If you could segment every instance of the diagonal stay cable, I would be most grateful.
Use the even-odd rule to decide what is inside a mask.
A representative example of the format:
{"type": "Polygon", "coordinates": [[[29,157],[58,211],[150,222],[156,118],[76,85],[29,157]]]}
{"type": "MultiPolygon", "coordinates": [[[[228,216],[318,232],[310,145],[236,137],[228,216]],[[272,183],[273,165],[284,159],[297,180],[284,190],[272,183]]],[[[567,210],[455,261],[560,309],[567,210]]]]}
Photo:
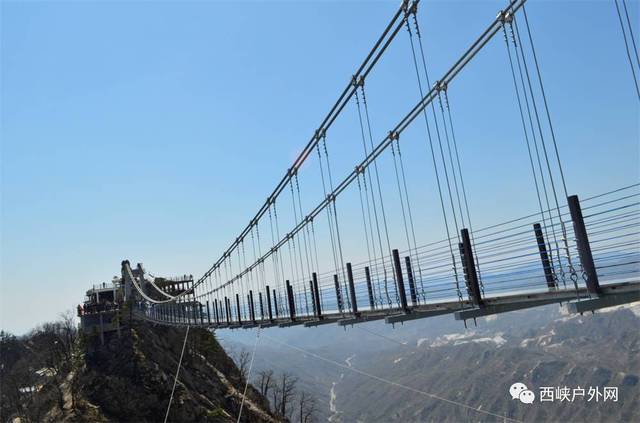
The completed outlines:
{"type": "Polygon", "coordinates": [[[244,404],[251,374],[252,369],[257,348],[260,336],[260,332],[261,328],[259,326],[256,333],[256,338],[247,374],[244,388],[242,398],[240,409],[238,414],[237,423],[239,423],[241,418],[244,404]]]}
{"type": "Polygon", "coordinates": [[[168,422],[167,421],[171,406],[173,397],[174,396],[175,390],[182,361],[183,357],[189,332],[189,326],[187,326],[184,340],[180,357],[177,369],[176,368],[176,373],[169,402],[165,416],[164,423],[168,422]]]}

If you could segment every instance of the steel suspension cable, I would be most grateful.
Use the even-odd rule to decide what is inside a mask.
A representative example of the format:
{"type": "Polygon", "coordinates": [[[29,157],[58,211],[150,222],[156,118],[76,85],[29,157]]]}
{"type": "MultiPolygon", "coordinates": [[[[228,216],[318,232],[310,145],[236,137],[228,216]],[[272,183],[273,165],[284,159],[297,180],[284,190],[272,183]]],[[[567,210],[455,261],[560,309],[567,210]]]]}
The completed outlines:
{"type": "MultiPolygon", "coordinates": [[[[331,198],[330,204],[333,208],[333,213],[337,244],[340,261],[340,266],[342,273],[343,291],[345,294],[349,292],[347,286],[347,279],[345,271],[345,264],[343,254],[341,238],[339,228],[338,218],[335,198],[331,198]]],[[[327,146],[325,137],[323,139],[323,146],[327,169],[327,174],[329,182],[329,186],[332,192],[334,191],[333,181],[329,159],[327,146]]],[[[350,297],[349,295],[343,295],[346,297],[348,308],[352,308],[350,297]]]]}
{"type": "Polygon", "coordinates": [[[415,262],[415,266],[418,270],[418,274],[420,282],[421,295],[424,301],[426,301],[426,297],[424,291],[421,265],[417,253],[417,245],[415,232],[415,228],[413,220],[413,215],[411,210],[411,206],[409,200],[409,196],[401,150],[400,147],[399,139],[396,139],[396,145],[401,173],[402,182],[404,189],[407,206],[407,208],[410,225],[413,243],[413,250],[415,262]]]}
{"type": "MultiPolygon", "coordinates": [[[[617,13],[621,28],[626,51],[627,56],[631,70],[637,94],[639,101],[640,99],[640,87],[639,87],[634,64],[631,56],[629,43],[627,37],[626,29],[625,29],[622,16],[618,2],[618,0],[614,0],[615,5],[617,13]]],[[[628,24],[629,24],[630,37],[633,43],[633,47],[637,60],[638,58],[638,52],[635,44],[635,40],[631,29],[631,25],[628,14],[626,6],[626,2],[623,1],[625,11],[628,24]]],[[[638,63],[640,69],[640,60],[638,63]]]]}
{"type": "MultiPolygon", "coordinates": [[[[523,66],[526,66],[526,62],[524,49],[520,39],[516,41],[516,37],[514,33],[514,23],[510,22],[511,37],[514,48],[517,61],[519,75],[526,107],[536,158],[547,209],[551,226],[555,225],[550,201],[541,159],[534,125],[529,102],[529,96],[531,96],[531,101],[535,108],[535,100],[533,92],[530,88],[528,91],[524,79],[523,66]]],[[[550,260],[554,277],[557,277],[553,268],[554,263],[553,250],[551,246],[551,240],[548,235],[547,230],[548,232],[544,211],[542,211],[542,205],[540,205],[543,222],[543,229],[548,246],[550,260]]],[[[566,286],[564,271],[560,258],[560,251],[558,242],[554,230],[553,235],[553,240],[558,258],[560,270],[563,280],[563,284],[566,286]]],[[[535,177],[535,168],[533,168],[538,197],[538,201],[541,203],[537,180],[535,177]]],[[[543,136],[541,134],[541,142],[544,142],[543,136]]]]}
{"type": "MultiPolygon", "coordinates": [[[[390,308],[392,302],[389,295],[388,288],[388,281],[386,265],[384,258],[384,249],[382,243],[382,239],[378,215],[375,195],[372,182],[371,173],[363,168],[363,180],[367,202],[368,216],[370,224],[372,236],[372,242],[375,264],[375,275],[377,283],[379,296],[379,305],[384,306],[381,289],[380,288],[380,276],[378,270],[378,264],[377,255],[373,238],[373,229],[370,209],[373,208],[379,251],[381,256],[386,298],[390,308]],[[371,207],[369,207],[369,202],[368,187],[371,187],[371,207]],[[369,183],[367,187],[367,177],[369,183]]],[[[356,90],[356,101],[361,129],[363,150],[366,158],[369,154],[362,115],[358,93],[356,90]]],[[[363,86],[360,87],[364,95],[363,86]]]]}
{"type": "MultiPolygon", "coordinates": [[[[565,178],[554,129],[551,118],[550,112],[542,78],[539,64],[527,14],[524,4],[522,6],[523,15],[525,19],[526,27],[533,58],[534,60],[537,77],[544,104],[547,119],[553,143],[555,154],[557,160],[565,197],[568,197],[568,193],[565,178]]],[[[520,38],[517,22],[514,14],[514,26],[519,40],[520,38]]],[[[527,70],[526,61],[525,63],[525,70],[527,70]]]]}
{"type": "MultiPolygon", "coordinates": [[[[464,180],[461,168],[460,156],[458,151],[457,142],[455,134],[448,94],[448,87],[444,85],[443,93],[444,91],[445,104],[447,112],[456,159],[457,166],[463,197],[467,217],[467,221],[469,224],[469,231],[471,236],[471,240],[474,246],[475,244],[475,237],[470,215],[469,202],[468,202],[464,180]]],[[[477,255],[477,250],[474,249],[475,259],[475,263],[477,268],[479,281],[482,294],[484,294],[484,285],[480,266],[480,262],[477,255]]]]}
{"type": "MultiPolygon", "coordinates": [[[[508,37],[506,27],[503,22],[502,28],[510,66],[511,73],[513,80],[515,92],[526,144],[539,206],[542,217],[545,234],[545,239],[549,240],[545,215],[540,194],[540,186],[539,186],[531,149],[531,144],[529,139],[527,126],[525,120],[524,113],[520,91],[517,81],[515,68],[508,37]]],[[[543,188],[547,203],[547,209],[551,210],[547,193],[546,186],[544,182],[544,175],[541,166],[540,169],[543,188]]],[[[521,70],[520,71],[520,77],[524,96],[526,102],[526,88],[521,70]]],[[[560,269],[565,287],[566,285],[561,262],[559,262],[560,269]]],[[[531,119],[531,115],[529,114],[532,133],[535,141],[535,133],[531,119]]],[[[553,260],[553,249],[549,247],[550,259],[553,260]]],[[[555,230],[553,236],[556,243],[556,248],[559,252],[559,247],[555,235],[555,230]]],[[[515,49],[516,43],[515,38],[511,38],[515,49]]],[[[550,213],[551,224],[553,225],[553,218],[550,213]]],[[[518,56],[518,65],[520,70],[520,61],[518,56]]],[[[552,265],[552,270],[555,277],[555,272],[552,265]]],[[[538,155],[538,163],[540,164],[540,160],[538,155]]],[[[529,107],[527,100],[527,108],[529,107]]]]}
{"type": "MultiPolygon", "coordinates": [[[[525,7],[523,4],[522,8],[533,58],[534,60],[536,73],[550,131],[565,197],[568,198],[568,193],[554,129],[553,126],[540,70],[539,64],[525,7]]],[[[569,270],[573,282],[576,289],[576,295],[578,294],[577,279],[577,275],[572,260],[567,236],[566,227],[561,213],[553,177],[547,154],[546,146],[543,138],[541,138],[553,193],[556,205],[556,208],[562,231],[563,237],[563,242],[569,270]]],[[[529,88],[533,97],[533,91],[531,84],[527,63],[523,56],[523,62],[529,88]]],[[[516,18],[514,15],[513,22],[516,36],[521,46],[522,44],[516,18]]],[[[537,108],[534,100],[533,102],[534,111],[541,137],[542,137],[542,130],[538,115],[537,108]]],[[[586,277],[583,273],[583,278],[586,277]]]]}
{"type": "MultiPolygon", "coordinates": [[[[448,244],[452,262],[452,269],[454,274],[456,290],[460,304],[462,304],[462,295],[458,275],[457,266],[450,233],[449,224],[444,201],[439,173],[435,155],[435,150],[433,144],[433,140],[426,110],[424,107],[421,112],[423,116],[427,131],[427,137],[437,184],[440,203],[444,221],[448,244]]],[[[420,74],[413,36],[410,26],[407,26],[411,48],[413,61],[416,74],[417,82],[421,98],[424,98],[424,92],[422,84],[422,78],[420,74]]],[[[419,40],[421,39],[417,18],[414,12],[414,25],[416,29],[416,34],[419,40]]],[[[426,71],[426,62],[424,66],[426,71]]]]}
{"type": "MultiPolygon", "coordinates": [[[[454,224],[456,231],[456,237],[460,243],[460,229],[459,229],[457,216],[454,205],[448,169],[445,158],[440,127],[436,112],[435,104],[431,102],[431,107],[438,144],[446,183],[448,196],[453,218],[454,224]]],[[[427,86],[431,86],[430,80],[426,63],[426,57],[422,40],[421,33],[419,29],[417,18],[417,10],[413,10],[413,15],[416,32],[423,70],[427,84],[427,86]]],[[[436,92],[440,92],[440,82],[437,80],[436,84],[438,87],[436,92]]],[[[412,36],[408,22],[407,21],[407,26],[411,39],[412,36]]]]}
{"type": "Polygon", "coordinates": [[[629,15],[627,6],[627,2],[626,0],[622,0],[622,2],[627,22],[629,30],[630,37],[632,41],[634,53],[635,53],[636,61],[639,67],[640,67],[640,57],[638,53],[638,49],[636,45],[635,36],[634,36],[630,18],[629,15]]]}
{"type": "Polygon", "coordinates": [[[443,88],[438,90],[437,94],[439,106],[442,117],[443,127],[449,160],[450,165],[452,170],[451,175],[452,173],[454,184],[454,189],[456,196],[459,211],[462,227],[466,227],[460,196],[456,172],[455,169],[456,169],[454,165],[448,126],[447,125],[447,121],[445,115],[444,107],[441,93],[446,89],[442,87],[443,88]]]}
{"type": "Polygon", "coordinates": [[[407,248],[410,252],[412,249],[412,245],[410,239],[407,222],[404,200],[400,179],[397,161],[394,143],[392,141],[391,146],[391,151],[393,158],[394,167],[397,186],[400,201],[402,218],[403,222],[404,230],[407,243],[407,248]]]}
{"type": "MultiPolygon", "coordinates": [[[[377,163],[374,159],[373,164],[379,199],[384,230],[389,254],[391,253],[391,246],[385,210],[381,187],[379,172],[377,163]]],[[[365,120],[368,131],[370,146],[372,150],[374,149],[373,140],[367,101],[364,89],[364,85],[362,85],[361,90],[363,101],[363,105],[365,116],[365,120]]],[[[396,295],[396,304],[400,304],[400,300],[396,278],[394,272],[391,272],[394,283],[394,287],[396,295]]],[[[389,307],[391,305],[388,293],[388,282],[386,268],[383,261],[385,280],[385,290],[389,303],[389,307]]],[[[383,258],[385,255],[381,253],[383,258]]]]}

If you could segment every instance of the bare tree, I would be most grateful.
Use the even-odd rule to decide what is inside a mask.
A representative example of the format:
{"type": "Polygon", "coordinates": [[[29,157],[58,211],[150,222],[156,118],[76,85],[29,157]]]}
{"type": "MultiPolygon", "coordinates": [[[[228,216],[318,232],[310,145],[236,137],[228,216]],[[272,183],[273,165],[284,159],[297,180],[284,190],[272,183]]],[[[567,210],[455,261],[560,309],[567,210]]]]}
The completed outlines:
{"type": "Polygon", "coordinates": [[[251,356],[249,350],[243,349],[237,354],[236,358],[237,366],[239,370],[242,379],[245,380],[247,379],[250,360],[251,356]]]}
{"type": "Polygon", "coordinates": [[[299,411],[300,423],[313,423],[316,419],[316,415],[315,415],[317,411],[315,398],[310,395],[304,391],[302,391],[299,396],[299,403],[298,401],[299,411]]]}
{"type": "Polygon", "coordinates": [[[274,373],[273,370],[263,370],[258,373],[258,377],[257,384],[260,392],[263,397],[268,398],[269,393],[273,386],[274,373]]]}
{"type": "Polygon", "coordinates": [[[76,343],[78,333],[75,319],[75,315],[70,309],[65,312],[60,314],[59,319],[56,323],[58,331],[58,336],[62,351],[63,356],[67,363],[71,365],[76,343]]]}
{"type": "Polygon", "coordinates": [[[273,390],[273,405],[276,412],[283,418],[291,420],[293,400],[295,395],[295,389],[297,382],[297,378],[293,377],[291,374],[284,372],[279,377],[273,390]]]}

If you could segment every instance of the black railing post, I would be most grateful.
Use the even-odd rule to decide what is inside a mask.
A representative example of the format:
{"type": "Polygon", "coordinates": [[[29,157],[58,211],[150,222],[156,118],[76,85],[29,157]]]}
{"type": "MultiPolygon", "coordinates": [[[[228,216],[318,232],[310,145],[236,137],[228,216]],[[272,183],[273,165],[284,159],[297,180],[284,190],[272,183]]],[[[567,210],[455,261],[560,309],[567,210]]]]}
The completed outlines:
{"type": "Polygon", "coordinates": [[[348,284],[350,293],[350,297],[352,306],[352,312],[355,316],[359,315],[357,306],[357,302],[355,288],[351,263],[347,263],[346,266],[347,270],[348,284]]]}
{"type": "Polygon", "coordinates": [[[264,309],[263,301],[262,292],[258,292],[259,300],[259,304],[261,319],[263,321],[265,320],[265,316],[264,309]]]}
{"type": "Polygon", "coordinates": [[[405,263],[409,282],[410,294],[412,303],[414,306],[417,305],[417,298],[415,282],[414,275],[411,264],[411,260],[409,256],[405,256],[405,263]]]}
{"type": "Polygon", "coordinates": [[[319,292],[318,284],[317,275],[314,271],[312,274],[313,289],[315,305],[316,316],[321,319],[322,315],[321,306],[319,292]]]}
{"type": "Polygon", "coordinates": [[[578,197],[577,195],[568,196],[568,204],[574,227],[574,232],[581,264],[586,277],[586,282],[588,291],[593,294],[599,294],[600,288],[598,277],[595,266],[586,228],[578,197]]]}
{"type": "Polygon", "coordinates": [[[467,289],[472,302],[476,306],[480,307],[484,305],[481,296],[477,274],[474,259],[469,233],[467,229],[463,228],[461,231],[462,242],[460,244],[460,250],[467,289]]]}
{"type": "Polygon", "coordinates": [[[334,285],[336,293],[337,304],[339,312],[342,313],[343,311],[343,303],[341,291],[340,286],[338,279],[338,277],[335,273],[333,276],[334,281],[334,285]]]}
{"type": "Polygon", "coordinates": [[[311,298],[312,309],[313,315],[317,317],[316,305],[314,288],[313,285],[313,281],[311,280],[309,280],[309,286],[311,298]]]}
{"type": "Polygon", "coordinates": [[[274,308],[276,316],[276,318],[279,318],[279,309],[278,305],[277,300],[276,290],[274,288],[273,293],[273,298],[274,308]]]}
{"type": "Polygon", "coordinates": [[[268,313],[269,321],[272,321],[273,320],[273,316],[271,304],[271,298],[270,289],[268,285],[266,285],[266,293],[267,305],[267,309],[268,313]]]}
{"type": "Polygon", "coordinates": [[[409,312],[408,308],[406,296],[402,271],[400,259],[398,250],[394,249],[392,252],[393,259],[396,276],[397,287],[401,305],[401,307],[404,312],[409,312]]]}
{"type": "Polygon", "coordinates": [[[550,262],[542,229],[540,223],[535,223],[533,226],[537,244],[538,244],[538,248],[548,288],[553,289],[557,287],[554,276],[554,273],[550,262]]]}
{"type": "Polygon", "coordinates": [[[253,291],[249,289],[250,312],[251,316],[251,320],[255,323],[256,321],[255,312],[253,295],[253,291]]]}
{"type": "Polygon", "coordinates": [[[295,305],[293,289],[291,285],[289,280],[286,280],[286,286],[288,299],[289,311],[291,321],[294,321],[296,313],[295,312],[295,305]]]}
{"type": "Polygon", "coordinates": [[[238,324],[242,324],[241,307],[239,298],[239,294],[235,294],[236,300],[236,310],[237,314],[238,324]]]}
{"type": "Polygon", "coordinates": [[[217,298],[215,299],[214,300],[214,304],[213,302],[214,308],[214,316],[216,324],[219,324],[218,306],[218,302],[217,298]]]}
{"type": "Polygon", "coordinates": [[[365,274],[368,293],[369,303],[371,309],[373,310],[375,307],[372,285],[370,270],[368,266],[366,266],[365,269],[365,274]]]}
{"type": "Polygon", "coordinates": [[[230,302],[228,298],[228,297],[225,296],[225,308],[227,320],[227,321],[228,326],[231,322],[230,309],[230,302]]]}

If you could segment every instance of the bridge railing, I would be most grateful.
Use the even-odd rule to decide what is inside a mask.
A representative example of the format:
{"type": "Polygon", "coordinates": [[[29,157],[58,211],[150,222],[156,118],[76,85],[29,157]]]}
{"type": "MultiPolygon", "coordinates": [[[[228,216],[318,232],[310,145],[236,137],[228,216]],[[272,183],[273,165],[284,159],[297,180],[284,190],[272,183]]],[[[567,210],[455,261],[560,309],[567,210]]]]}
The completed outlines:
{"type": "MultiPolygon", "coordinates": [[[[564,205],[557,209],[551,209],[477,230],[471,234],[474,258],[482,299],[526,292],[531,293],[552,290],[577,290],[586,288],[586,279],[576,241],[576,236],[568,207],[564,205]]],[[[636,185],[610,193],[584,199],[582,203],[584,218],[598,272],[603,284],[638,275],[640,262],[638,224],[640,220],[640,187],[636,185]]],[[[425,244],[413,250],[404,250],[399,252],[404,294],[409,306],[452,302],[470,299],[458,245],[461,239],[457,237],[425,244]]],[[[358,311],[392,311],[402,309],[392,253],[371,261],[349,264],[358,311]]],[[[326,314],[352,314],[353,306],[348,272],[339,266],[317,275],[321,309],[326,314]]],[[[311,278],[288,280],[292,290],[296,317],[315,317],[313,286],[311,278]]],[[[290,316],[286,282],[271,284],[273,314],[283,318],[290,316]]],[[[250,319],[249,302],[242,297],[240,315],[243,320],[250,319]]],[[[256,300],[254,305],[257,317],[261,317],[256,300]]],[[[266,293],[263,293],[263,312],[266,308],[266,293]]]]}
{"type": "Polygon", "coordinates": [[[640,273],[640,185],[634,185],[614,192],[595,197],[583,202],[583,213],[596,269],[601,285],[605,285],[618,281],[622,281],[637,278],[640,273]]]}

